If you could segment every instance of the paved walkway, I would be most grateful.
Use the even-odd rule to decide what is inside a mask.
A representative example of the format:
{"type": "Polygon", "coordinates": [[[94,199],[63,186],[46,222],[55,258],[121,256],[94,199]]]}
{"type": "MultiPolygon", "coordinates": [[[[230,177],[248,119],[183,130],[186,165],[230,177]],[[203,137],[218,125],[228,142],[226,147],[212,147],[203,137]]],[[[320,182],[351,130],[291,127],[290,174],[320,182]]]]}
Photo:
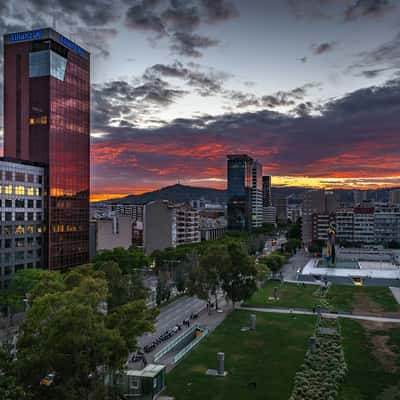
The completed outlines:
{"type": "MultiPolygon", "coordinates": [[[[386,323],[400,323],[400,318],[396,318],[372,316],[360,315],[353,314],[331,313],[321,313],[322,316],[328,318],[336,318],[338,317],[351,319],[364,320],[386,323]]],[[[250,307],[244,307],[240,306],[236,309],[259,312],[274,313],[297,315],[317,315],[311,311],[307,310],[303,310],[286,308],[272,308],[250,307]]]]}
{"type": "Polygon", "coordinates": [[[390,289],[392,293],[398,304],[400,304],[400,287],[392,287],[388,288],[390,289]]]}

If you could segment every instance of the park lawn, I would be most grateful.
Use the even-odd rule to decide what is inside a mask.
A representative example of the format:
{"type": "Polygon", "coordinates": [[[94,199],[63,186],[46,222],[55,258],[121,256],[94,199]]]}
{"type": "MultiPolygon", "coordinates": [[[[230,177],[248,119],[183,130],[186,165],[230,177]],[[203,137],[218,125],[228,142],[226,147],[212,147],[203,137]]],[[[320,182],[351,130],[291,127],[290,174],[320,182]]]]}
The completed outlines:
{"type": "Polygon", "coordinates": [[[318,300],[314,293],[319,287],[316,285],[289,283],[282,283],[278,281],[266,281],[265,286],[256,291],[250,299],[245,302],[246,304],[253,305],[262,305],[283,307],[314,308],[318,300]],[[275,287],[279,288],[279,300],[269,299],[273,297],[275,287]]]}
{"type": "Polygon", "coordinates": [[[327,296],[327,299],[336,311],[376,312],[400,312],[400,306],[392,294],[389,288],[385,287],[361,286],[346,286],[332,285],[329,289],[327,296]]]}
{"type": "Polygon", "coordinates": [[[220,326],[167,375],[166,385],[167,389],[166,394],[173,396],[178,400],[241,400],[246,399],[259,400],[287,400],[290,396],[293,387],[294,375],[302,363],[306,352],[309,338],[313,332],[315,324],[315,317],[309,316],[292,316],[257,313],[257,326],[256,331],[241,332],[241,328],[249,324],[250,313],[245,311],[237,310],[230,314],[220,326]],[[216,352],[225,352],[225,370],[229,373],[225,378],[209,376],[205,374],[208,368],[216,368],[216,352]],[[251,382],[256,382],[256,390],[249,387],[251,382]]]}
{"type": "Polygon", "coordinates": [[[400,387],[400,326],[385,329],[385,325],[378,325],[374,328],[373,324],[364,325],[357,321],[342,319],[341,322],[345,358],[348,368],[348,372],[342,384],[338,400],[392,400],[399,399],[400,387]],[[386,337],[383,342],[379,339],[386,337]]]}
{"type": "MultiPolygon", "coordinates": [[[[330,285],[326,299],[335,311],[354,312],[400,312],[400,306],[396,301],[389,288],[385,287],[334,285],[330,285]]],[[[256,291],[250,299],[244,302],[249,305],[272,306],[282,307],[311,309],[318,306],[319,298],[315,294],[318,288],[317,285],[290,283],[282,283],[278,281],[267,281],[264,287],[256,291]],[[279,300],[269,299],[273,297],[275,287],[279,287],[279,300]]]]}

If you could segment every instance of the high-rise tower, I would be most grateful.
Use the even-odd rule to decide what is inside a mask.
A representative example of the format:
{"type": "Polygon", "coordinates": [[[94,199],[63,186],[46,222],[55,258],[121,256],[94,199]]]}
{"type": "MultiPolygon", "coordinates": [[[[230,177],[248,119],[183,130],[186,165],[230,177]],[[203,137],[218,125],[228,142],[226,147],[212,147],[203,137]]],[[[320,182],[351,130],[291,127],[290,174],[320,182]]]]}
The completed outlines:
{"type": "Polygon", "coordinates": [[[50,28],[9,34],[4,35],[4,156],[45,164],[46,168],[46,193],[45,198],[46,226],[44,250],[46,254],[44,267],[55,269],[70,267],[88,262],[89,244],[89,198],[90,92],[90,54],[79,46],[54,30],[50,28]]]}

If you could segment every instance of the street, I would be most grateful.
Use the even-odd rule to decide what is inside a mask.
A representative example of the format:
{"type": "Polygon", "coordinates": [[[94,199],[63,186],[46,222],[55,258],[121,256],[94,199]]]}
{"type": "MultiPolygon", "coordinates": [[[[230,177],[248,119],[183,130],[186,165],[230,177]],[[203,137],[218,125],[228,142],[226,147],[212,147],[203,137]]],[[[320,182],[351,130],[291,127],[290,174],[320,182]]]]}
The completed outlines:
{"type": "Polygon", "coordinates": [[[283,266],[281,270],[283,277],[284,280],[297,280],[297,271],[302,269],[306,264],[309,260],[309,255],[303,252],[305,251],[302,250],[298,250],[296,254],[289,259],[287,263],[283,266]]]}

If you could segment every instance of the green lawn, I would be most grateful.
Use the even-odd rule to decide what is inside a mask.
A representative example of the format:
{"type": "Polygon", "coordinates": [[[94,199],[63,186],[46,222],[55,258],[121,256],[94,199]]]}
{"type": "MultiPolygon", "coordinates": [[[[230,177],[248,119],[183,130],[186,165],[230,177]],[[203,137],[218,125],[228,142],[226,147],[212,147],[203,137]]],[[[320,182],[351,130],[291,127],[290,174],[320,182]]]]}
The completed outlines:
{"type": "MultiPolygon", "coordinates": [[[[341,320],[345,357],[348,367],[348,373],[340,391],[339,400],[400,400],[400,327],[385,330],[384,332],[380,326],[379,331],[374,332],[368,331],[358,322],[349,320],[341,320]],[[375,334],[381,336],[389,336],[388,345],[390,350],[396,354],[392,359],[392,364],[386,367],[386,371],[381,361],[376,358],[373,351],[373,344],[372,338],[375,334]]],[[[387,355],[383,354],[383,360],[388,360],[387,355]]]]}
{"type": "Polygon", "coordinates": [[[167,394],[174,396],[178,400],[241,400],[246,399],[259,400],[286,400],[290,397],[295,373],[303,362],[308,343],[308,337],[312,335],[315,323],[315,317],[278,315],[257,313],[257,329],[253,332],[241,332],[241,327],[248,325],[250,313],[245,311],[235,311],[227,317],[225,321],[167,376],[167,394]],[[216,367],[216,354],[220,351],[225,352],[225,367],[229,375],[223,378],[205,375],[207,369],[216,367]],[[256,390],[252,389],[247,385],[251,382],[256,382],[256,390]]]}
{"type": "Polygon", "coordinates": [[[264,287],[256,291],[254,294],[246,303],[254,305],[263,305],[283,307],[313,308],[316,305],[317,297],[312,294],[318,289],[318,285],[306,285],[291,283],[284,283],[282,284],[278,281],[267,281],[264,287]],[[274,296],[274,287],[278,287],[279,291],[279,300],[269,299],[269,298],[274,296]]]}
{"type": "MultiPolygon", "coordinates": [[[[396,312],[400,311],[400,306],[396,301],[389,288],[385,287],[361,286],[363,287],[351,286],[344,286],[332,285],[329,290],[327,298],[330,303],[339,311],[353,311],[356,302],[363,303],[365,310],[361,311],[375,311],[374,309],[386,312],[396,312]]],[[[359,307],[363,307],[361,303],[359,307]]]]}
{"type": "MultiPolygon", "coordinates": [[[[389,288],[381,287],[333,285],[329,288],[327,299],[336,311],[353,311],[356,303],[358,304],[357,310],[361,312],[399,312],[400,308],[392,294],[389,288]]],[[[267,281],[264,287],[258,290],[246,303],[253,305],[265,305],[270,306],[306,308],[310,309],[316,306],[319,299],[314,294],[319,287],[315,285],[305,285],[293,283],[281,283],[277,281],[267,281]],[[279,287],[279,300],[269,299],[274,294],[274,287],[279,287]]]]}

